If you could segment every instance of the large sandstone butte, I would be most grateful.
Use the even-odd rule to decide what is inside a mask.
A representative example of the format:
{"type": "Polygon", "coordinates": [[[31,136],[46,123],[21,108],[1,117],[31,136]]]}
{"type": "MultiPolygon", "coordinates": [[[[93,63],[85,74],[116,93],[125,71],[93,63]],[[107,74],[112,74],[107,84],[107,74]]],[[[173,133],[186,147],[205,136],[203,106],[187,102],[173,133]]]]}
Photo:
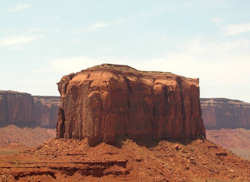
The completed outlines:
{"type": "Polygon", "coordinates": [[[64,76],[58,84],[58,88],[61,95],[61,101],[57,126],[57,138],[74,138],[79,139],[88,138],[89,145],[94,145],[101,142],[114,144],[119,139],[126,137],[136,139],[151,139],[155,140],[166,139],[193,139],[201,137],[205,137],[205,131],[201,115],[199,92],[199,80],[187,78],[170,73],[139,71],[128,66],[105,64],[93,67],[74,74],[64,76]]]}
{"type": "Polygon", "coordinates": [[[250,103],[244,102],[237,100],[233,100],[222,98],[203,98],[205,99],[201,99],[202,117],[203,116],[204,123],[207,129],[235,128],[241,128],[250,129],[250,103]]]}
{"type": "Polygon", "coordinates": [[[0,126],[14,124],[20,126],[38,126],[48,128],[55,128],[56,126],[58,109],[59,101],[59,97],[41,96],[32,96],[31,94],[12,91],[0,91],[0,126]]]}

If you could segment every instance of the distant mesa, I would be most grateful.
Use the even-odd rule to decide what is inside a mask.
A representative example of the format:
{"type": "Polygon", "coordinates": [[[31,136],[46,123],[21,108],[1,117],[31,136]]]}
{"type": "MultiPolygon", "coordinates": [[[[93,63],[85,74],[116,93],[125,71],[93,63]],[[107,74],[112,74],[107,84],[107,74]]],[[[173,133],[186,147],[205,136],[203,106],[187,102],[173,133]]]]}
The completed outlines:
{"type": "Polygon", "coordinates": [[[120,65],[104,64],[64,76],[58,84],[58,88],[61,95],[61,101],[59,109],[57,128],[57,138],[72,138],[79,139],[88,138],[89,145],[94,145],[100,142],[115,144],[119,140],[124,138],[161,140],[162,139],[193,139],[205,137],[205,130],[201,116],[199,85],[198,79],[193,79],[180,76],[167,72],[156,72],[140,71],[128,66],[120,65]]]}
{"type": "Polygon", "coordinates": [[[13,91],[6,91],[0,90],[0,126],[2,126],[14,124],[18,126],[25,127],[34,127],[55,128],[56,126],[58,109],[59,101],[59,97],[47,96],[32,96],[31,94],[13,91]]]}
{"type": "Polygon", "coordinates": [[[238,100],[234,100],[222,98],[202,98],[201,101],[202,113],[205,125],[207,129],[214,129],[229,128],[233,129],[234,128],[241,128],[250,129],[250,103],[244,102],[238,100]]]}

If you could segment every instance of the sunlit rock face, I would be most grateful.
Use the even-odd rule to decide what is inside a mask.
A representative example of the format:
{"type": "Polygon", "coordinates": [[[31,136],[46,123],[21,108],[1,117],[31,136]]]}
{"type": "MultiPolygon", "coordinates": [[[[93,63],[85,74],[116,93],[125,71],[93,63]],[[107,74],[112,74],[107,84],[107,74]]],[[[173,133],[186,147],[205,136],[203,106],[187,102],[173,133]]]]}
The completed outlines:
{"type": "Polygon", "coordinates": [[[207,129],[212,129],[231,128],[243,128],[250,129],[250,103],[243,102],[238,100],[233,100],[221,98],[210,98],[208,99],[201,99],[201,102],[202,114],[205,125],[207,129]]]}
{"type": "Polygon", "coordinates": [[[72,138],[81,139],[87,137],[90,144],[96,144],[100,142],[115,143],[117,140],[125,137],[137,139],[144,139],[146,138],[155,140],[166,139],[194,139],[198,137],[205,137],[205,131],[201,115],[199,92],[199,83],[198,79],[192,79],[165,72],[151,72],[139,71],[128,66],[104,64],[87,69],[77,73],[64,76],[58,84],[58,88],[61,95],[61,101],[57,126],[57,138],[72,138]]]}

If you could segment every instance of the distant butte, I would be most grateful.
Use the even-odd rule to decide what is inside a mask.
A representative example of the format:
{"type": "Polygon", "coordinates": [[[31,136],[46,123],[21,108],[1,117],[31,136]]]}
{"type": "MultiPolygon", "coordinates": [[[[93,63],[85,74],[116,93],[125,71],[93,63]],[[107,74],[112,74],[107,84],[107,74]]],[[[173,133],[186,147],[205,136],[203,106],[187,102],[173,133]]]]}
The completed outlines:
{"type": "Polygon", "coordinates": [[[59,103],[59,97],[51,96],[32,96],[31,94],[13,91],[8,91],[0,90],[0,127],[10,125],[12,124],[23,127],[35,127],[54,128],[56,127],[58,107],[59,103]]]}
{"type": "Polygon", "coordinates": [[[238,100],[234,100],[222,98],[202,98],[201,101],[202,112],[205,125],[207,129],[211,129],[234,128],[241,128],[250,129],[250,103],[244,102],[238,100]]]}
{"type": "Polygon", "coordinates": [[[201,116],[201,112],[199,95],[199,80],[180,76],[167,72],[158,72],[140,71],[128,66],[121,65],[103,64],[79,72],[64,76],[58,84],[58,88],[61,95],[61,102],[59,112],[57,127],[57,138],[74,138],[79,139],[88,138],[89,145],[94,145],[102,142],[114,144],[119,140],[124,138],[161,140],[162,139],[193,139],[205,137],[205,130],[201,116]]]}

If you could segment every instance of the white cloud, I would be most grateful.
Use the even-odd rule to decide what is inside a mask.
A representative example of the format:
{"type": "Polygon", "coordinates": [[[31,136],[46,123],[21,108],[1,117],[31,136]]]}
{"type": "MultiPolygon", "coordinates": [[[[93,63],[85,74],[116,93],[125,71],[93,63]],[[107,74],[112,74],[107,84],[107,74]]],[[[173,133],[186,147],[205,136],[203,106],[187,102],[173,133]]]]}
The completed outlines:
{"type": "Polygon", "coordinates": [[[103,22],[99,21],[101,22],[97,22],[93,24],[91,24],[83,28],[79,28],[74,31],[75,33],[88,32],[94,32],[99,31],[106,28],[111,26],[115,24],[115,22],[103,22]]]}
{"type": "Polygon", "coordinates": [[[41,36],[12,36],[1,39],[0,40],[0,46],[13,46],[27,44],[32,42],[41,38],[43,36],[39,35],[41,36]]]}
{"type": "Polygon", "coordinates": [[[53,70],[54,71],[61,74],[68,74],[73,72],[77,72],[83,69],[90,67],[94,65],[101,64],[101,59],[99,59],[87,57],[79,56],[81,57],[76,57],[60,58],[53,60],[50,62],[53,70]]]}
{"type": "Polygon", "coordinates": [[[250,101],[249,93],[250,91],[249,83],[250,84],[249,70],[250,64],[250,41],[244,40],[237,40],[225,42],[221,42],[204,40],[194,40],[185,45],[183,51],[176,51],[168,53],[166,57],[152,60],[142,64],[139,68],[149,70],[156,70],[167,71],[186,76],[195,78],[200,77],[201,95],[203,97],[225,97],[238,99],[248,101],[250,101]]]}
{"type": "Polygon", "coordinates": [[[80,57],[62,58],[50,61],[54,71],[65,74],[73,72],[76,72],[94,65],[105,63],[124,64],[130,65],[138,69],[146,70],[167,71],[191,77],[200,77],[208,79],[213,78],[219,82],[229,83],[233,80],[239,82],[242,74],[249,75],[250,59],[250,40],[238,40],[222,42],[211,41],[199,39],[194,39],[186,44],[178,51],[170,51],[163,57],[144,60],[140,60],[120,58],[102,58],[80,57]],[[212,76],[209,72],[213,72],[212,76]],[[220,80],[217,79],[219,75],[220,80]],[[240,67],[240,72],[235,70],[239,70],[240,67]]]}
{"type": "Polygon", "coordinates": [[[74,33],[90,32],[95,32],[108,27],[112,24],[109,22],[96,22],[98,23],[91,24],[85,27],[76,29],[75,28],[74,33]]]}
{"type": "Polygon", "coordinates": [[[88,27],[87,29],[90,31],[96,31],[100,29],[102,29],[109,26],[109,24],[104,22],[99,22],[94,24],[93,24],[88,27]]]}
{"type": "Polygon", "coordinates": [[[168,53],[166,57],[159,59],[155,61],[151,61],[150,65],[157,65],[158,69],[164,69],[164,71],[172,71],[184,75],[192,77],[200,77],[207,80],[211,79],[218,83],[229,84],[244,81],[244,79],[241,79],[243,75],[249,75],[248,67],[250,66],[250,40],[236,40],[224,42],[211,41],[199,39],[195,39],[184,46],[182,51],[175,51],[168,53]]]}
{"type": "Polygon", "coordinates": [[[224,21],[220,18],[216,17],[214,18],[212,18],[211,21],[212,22],[216,24],[217,25],[218,25],[224,21]]]}
{"type": "Polygon", "coordinates": [[[74,72],[78,72],[84,69],[97,65],[106,63],[111,64],[121,64],[133,66],[136,68],[139,67],[135,64],[137,61],[129,59],[108,57],[93,58],[93,57],[80,56],[78,57],[71,57],[61,58],[55,59],[50,61],[50,67],[52,71],[58,73],[62,75],[68,74],[74,72]]]}
{"type": "Polygon", "coordinates": [[[22,4],[18,4],[14,7],[8,9],[9,12],[13,13],[20,12],[24,10],[33,7],[31,6],[33,5],[24,3],[22,4]]]}
{"type": "Polygon", "coordinates": [[[236,35],[247,32],[250,32],[250,23],[245,23],[247,24],[231,24],[227,26],[224,28],[225,32],[226,35],[231,36],[236,35]]]}
{"type": "Polygon", "coordinates": [[[37,34],[40,33],[38,34],[46,32],[47,30],[39,28],[31,28],[26,31],[29,33],[34,34],[35,33],[37,34]]]}
{"type": "Polygon", "coordinates": [[[126,18],[119,18],[117,19],[116,19],[112,21],[100,21],[89,25],[83,28],[79,28],[74,31],[75,33],[88,32],[95,32],[109,27],[120,24],[126,21],[126,18]]]}

